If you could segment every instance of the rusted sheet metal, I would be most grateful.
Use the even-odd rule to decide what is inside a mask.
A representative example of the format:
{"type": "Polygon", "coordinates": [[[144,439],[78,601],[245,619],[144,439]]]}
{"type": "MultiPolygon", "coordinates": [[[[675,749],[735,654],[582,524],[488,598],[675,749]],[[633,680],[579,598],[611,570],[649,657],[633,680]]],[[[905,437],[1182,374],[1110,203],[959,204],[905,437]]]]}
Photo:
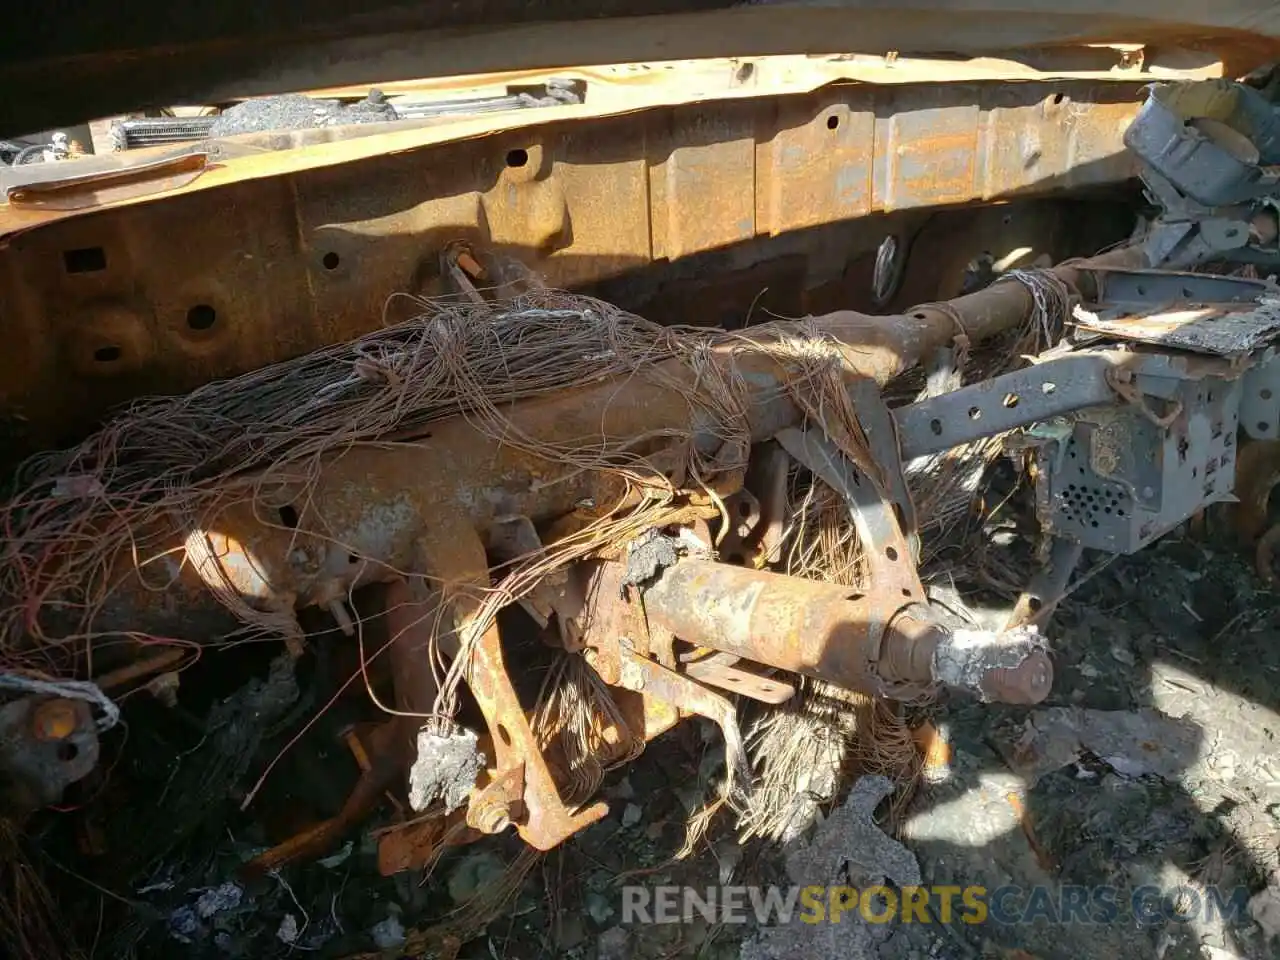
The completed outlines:
{"type": "Polygon", "coordinates": [[[0,109],[0,129],[7,136],[119,111],[182,102],[222,102],[239,97],[326,86],[404,80],[428,74],[443,76],[552,65],[767,54],[863,53],[942,51],[970,54],[1038,55],[1030,47],[1111,42],[1116,38],[1213,49],[1226,47],[1252,54],[1231,76],[1274,58],[1276,15],[1262,0],[1234,0],[1221,4],[1160,4],[1151,0],[1064,6],[1045,0],[992,4],[958,0],[907,9],[883,0],[752,4],[716,3],[601,4],[519,3],[496,12],[494,3],[368,7],[336,18],[295,2],[276,4],[276,19],[264,19],[261,4],[223,7],[208,29],[197,21],[168,24],[165,8],[151,0],[133,0],[122,18],[119,6],[96,3],[97,10],[86,16],[82,5],[9,24],[14,46],[1,74],[10,89],[41,89],[45,94],[28,102],[18,99],[0,109]]]}
{"type": "MultiPolygon", "coordinates": [[[[381,323],[389,290],[430,294],[441,290],[439,252],[457,239],[516,256],[558,288],[580,287],[650,265],[891,209],[908,209],[1117,181],[1132,173],[1119,134],[1136,109],[1137,83],[1054,82],[835,87],[801,95],[661,107],[628,115],[548,123],[467,141],[440,143],[329,167],[246,181],[70,219],[11,236],[0,252],[0,330],[9,346],[0,362],[0,411],[11,415],[10,428],[38,448],[83,428],[101,410],[142,393],[176,393],[357,335],[381,323]],[[1067,117],[1047,107],[1059,94],[1070,108],[1067,117]],[[1036,149],[1009,152],[1015,134],[1036,149]]],[[[867,250],[880,241],[879,232],[867,233],[867,250]]]]}

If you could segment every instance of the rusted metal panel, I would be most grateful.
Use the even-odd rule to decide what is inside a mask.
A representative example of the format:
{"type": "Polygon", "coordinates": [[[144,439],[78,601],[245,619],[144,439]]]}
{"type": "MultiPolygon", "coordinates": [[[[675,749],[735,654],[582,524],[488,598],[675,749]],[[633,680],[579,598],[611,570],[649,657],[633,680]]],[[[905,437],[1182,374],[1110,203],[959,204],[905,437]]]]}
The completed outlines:
{"type": "Polygon", "coordinates": [[[668,122],[654,131],[654,162],[650,169],[650,218],[654,259],[673,259],[751,239],[756,235],[754,198],[756,119],[770,112],[759,107],[745,111],[718,104],[699,104],[674,108],[668,122]]]}
{"type": "Polygon", "coordinates": [[[856,218],[873,210],[872,183],[873,158],[876,152],[874,92],[846,89],[829,90],[827,103],[779,103],[774,135],[760,143],[757,152],[756,198],[758,231],[774,235],[827,223],[834,219],[856,218]]]}
{"type": "MultiPolygon", "coordinates": [[[[198,192],[65,220],[13,236],[0,252],[0,328],[9,346],[0,362],[0,410],[26,418],[18,425],[36,447],[80,429],[106,407],[142,393],[173,393],[354,336],[381,323],[388,295],[398,291],[429,294],[439,290],[438,251],[459,238],[517,255],[552,286],[569,287],[597,282],[655,262],[713,250],[744,251],[750,241],[894,208],[928,206],[1053,189],[1091,177],[1126,177],[1127,161],[1098,166],[1094,173],[1069,173],[1070,162],[1122,153],[1120,124],[1136,108],[1137,84],[1074,83],[966,84],[840,87],[792,97],[730,100],[649,110],[626,116],[547,124],[198,192]],[[1057,90],[1069,99],[1072,135],[1084,146],[1047,152],[1029,168],[1020,153],[996,148],[1005,136],[979,135],[985,124],[1018,125],[1046,143],[1062,138],[1063,119],[1042,109],[1057,90]],[[1002,87],[997,111],[982,107],[1002,87]]],[[[830,256],[817,236],[796,246],[801,256],[830,256]]]]}

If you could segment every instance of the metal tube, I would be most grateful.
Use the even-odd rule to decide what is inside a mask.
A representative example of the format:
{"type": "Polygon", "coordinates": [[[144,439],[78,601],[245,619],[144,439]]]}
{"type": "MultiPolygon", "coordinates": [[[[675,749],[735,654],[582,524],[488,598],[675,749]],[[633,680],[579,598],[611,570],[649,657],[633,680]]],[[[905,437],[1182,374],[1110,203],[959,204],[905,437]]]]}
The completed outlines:
{"type": "Polygon", "coordinates": [[[966,690],[987,700],[1018,703],[1040,702],[1050,691],[1053,673],[1048,657],[1030,633],[999,635],[984,631],[952,631],[931,616],[927,607],[916,606],[891,621],[881,637],[873,632],[870,599],[851,588],[702,560],[685,560],[668,569],[644,593],[645,617],[689,643],[708,647],[848,688],[892,695],[897,685],[918,687],[939,684],[966,690]]]}
{"type": "MultiPolygon", "coordinates": [[[[216,540],[214,552],[204,563],[184,563],[177,578],[163,571],[143,571],[170,581],[166,600],[134,572],[135,560],[126,550],[117,559],[116,594],[95,625],[99,629],[142,629],[174,636],[217,634],[236,627],[234,619],[205,584],[228,583],[256,606],[277,609],[328,604],[362,583],[391,578],[395,569],[413,571],[426,558],[449,547],[439,542],[426,518],[456,516],[483,533],[501,516],[522,515],[538,525],[573,513],[582,502],[621,504],[625,483],[614,474],[556,468],[549,483],[547,459],[477,433],[468,418],[456,417],[431,425],[430,432],[384,439],[415,442],[358,446],[326,460],[313,486],[292,490],[284,483],[274,490],[280,501],[307,505],[290,525],[264,523],[261,508],[237,491],[229,491],[226,508],[209,510],[203,530],[175,529],[167,536],[176,551],[200,535],[216,540]]],[[[906,316],[878,318],[845,311],[809,320],[801,329],[792,321],[763,324],[751,330],[751,342],[734,341],[712,351],[710,361],[745,384],[749,402],[745,411],[751,442],[768,440],[804,418],[786,386],[793,370],[791,342],[798,334],[823,337],[839,351],[845,377],[883,384],[956,336],[956,319],[941,311],[923,308],[906,316]]],[[[698,449],[713,454],[723,442],[721,427],[689,401],[677,384],[697,392],[699,373],[681,359],[671,359],[624,381],[610,380],[516,404],[509,412],[513,434],[556,443],[567,437],[620,438],[691,431],[698,449]]],[[[1005,283],[952,302],[972,343],[1021,323],[1035,306],[1021,283],[1005,283]]],[[[1080,279],[1088,263],[1061,269],[1060,276],[1080,279]]],[[[159,544],[166,535],[155,529],[147,534],[159,544]]]]}

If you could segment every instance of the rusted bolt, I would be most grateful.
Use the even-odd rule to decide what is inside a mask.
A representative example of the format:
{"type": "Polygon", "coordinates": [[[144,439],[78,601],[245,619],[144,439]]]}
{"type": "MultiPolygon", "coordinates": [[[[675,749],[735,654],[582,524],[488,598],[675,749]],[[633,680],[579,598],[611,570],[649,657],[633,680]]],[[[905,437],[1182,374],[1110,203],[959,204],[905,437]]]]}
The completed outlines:
{"type": "Polygon", "coordinates": [[[1036,704],[1045,699],[1051,690],[1053,682],[1053,666],[1045,650],[1036,649],[1030,652],[1021,663],[1014,667],[993,668],[987,671],[981,680],[981,688],[986,697],[992,701],[1010,704],[1036,704]]]}
{"type": "Polygon", "coordinates": [[[468,818],[475,829],[486,834],[495,834],[506,830],[511,824],[510,807],[505,801],[497,800],[482,800],[473,807],[468,818]]]}
{"type": "Polygon", "coordinates": [[[36,706],[32,715],[32,734],[38,740],[49,742],[65,740],[76,732],[78,725],[77,712],[73,701],[59,698],[45,701],[36,706]]]}
{"type": "Polygon", "coordinates": [[[456,261],[459,267],[472,278],[476,279],[480,279],[484,277],[485,273],[484,269],[468,251],[461,251],[457,254],[456,261]]]}

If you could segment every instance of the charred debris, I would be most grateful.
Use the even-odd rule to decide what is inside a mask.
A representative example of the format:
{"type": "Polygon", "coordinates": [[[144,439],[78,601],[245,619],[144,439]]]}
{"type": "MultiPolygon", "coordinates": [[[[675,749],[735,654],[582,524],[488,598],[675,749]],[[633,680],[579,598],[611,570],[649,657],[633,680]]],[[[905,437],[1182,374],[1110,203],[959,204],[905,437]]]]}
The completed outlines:
{"type": "Polygon", "coordinates": [[[985,276],[967,294],[883,317],[843,311],[726,331],[657,325],[600,299],[552,290],[493,252],[457,246],[446,253],[454,295],[415,303],[411,320],[180,396],[136,400],[79,443],[34,457],[17,468],[5,506],[0,737],[6,855],[0,931],[16,957],[161,955],[176,942],[199,956],[307,951],[454,952],[513,903],[529,871],[628,797],[613,778],[668,730],[715,746],[715,761],[686,809],[682,854],[729,830],[743,843],[795,842],[862,777],[901,811],[932,761],[913,719],[936,698],[1025,706],[1041,703],[1054,687],[1054,606],[1114,557],[1135,554],[1173,530],[1225,511],[1256,552],[1259,578],[1271,583],[1275,529],[1268,511],[1280,440],[1280,289],[1275,286],[1280,115],[1264,89],[1217,81],[1155,86],[1127,134],[1154,214],[1132,240],[1105,254],[985,276]],[[428,925],[418,880],[485,837],[502,855],[448,884],[457,908],[428,925]],[[353,907],[347,883],[404,891],[421,915],[382,907],[353,907]]]}

